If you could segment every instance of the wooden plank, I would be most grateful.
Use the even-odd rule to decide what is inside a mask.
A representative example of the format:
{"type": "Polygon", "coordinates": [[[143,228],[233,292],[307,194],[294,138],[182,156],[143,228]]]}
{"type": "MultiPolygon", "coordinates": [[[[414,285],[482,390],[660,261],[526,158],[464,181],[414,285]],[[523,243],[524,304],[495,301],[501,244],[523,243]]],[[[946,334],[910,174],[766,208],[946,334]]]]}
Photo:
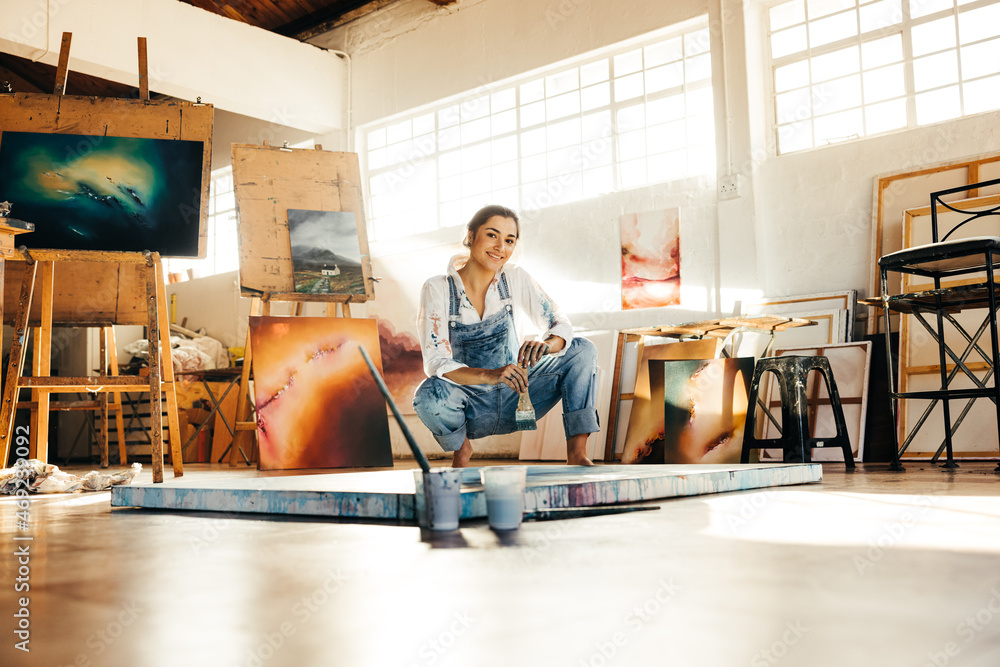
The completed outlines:
{"type": "Polygon", "coordinates": [[[12,95],[0,95],[0,144],[3,131],[75,134],[81,135],[201,141],[204,145],[202,169],[202,189],[199,209],[190,207],[178,213],[199,217],[198,257],[204,259],[207,248],[207,224],[211,166],[214,108],[210,105],[173,100],[165,101],[49,95],[34,93],[17,93],[12,95]]]}
{"type": "MultiPolygon", "coordinates": [[[[247,421],[251,411],[249,395],[249,384],[252,365],[252,349],[250,332],[248,327],[245,344],[244,357],[240,382],[238,390],[237,407],[234,427],[235,433],[232,446],[229,455],[229,467],[236,467],[238,455],[247,456],[243,446],[252,442],[253,436],[245,437],[244,433],[256,430],[256,421],[247,421]]],[[[254,315],[260,314],[263,310],[263,300],[259,298],[253,298],[249,314],[254,315]]]]}
{"type": "Polygon", "coordinates": [[[246,297],[270,292],[276,300],[333,301],[364,301],[374,298],[358,154],[317,150],[289,149],[234,143],[232,150],[234,187],[237,202],[241,290],[246,297]],[[364,295],[297,295],[294,291],[290,241],[287,214],[288,208],[309,210],[353,212],[357,226],[365,291],[364,295]]]}
{"type": "Polygon", "coordinates": [[[94,390],[100,387],[104,387],[106,391],[120,390],[125,391],[134,391],[138,389],[147,389],[151,386],[148,378],[136,376],[68,376],[40,377],[22,376],[18,382],[18,387],[27,388],[43,387],[53,391],[61,391],[65,393],[69,393],[94,390]]]}
{"type": "Polygon", "coordinates": [[[53,94],[61,97],[65,91],[66,84],[68,77],[68,67],[72,36],[71,32],[63,32],[53,94]]]}
{"type": "MultiPolygon", "coordinates": [[[[38,271],[40,275],[42,318],[38,332],[38,377],[46,377],[51,375],[51,348],[53,292],[54,266],[52,262],[38,262],[38,271]]],[[[33,399],[38,403],[37,435],[38,453],[38,459],[47,463],[48,438],[50,415],[49,409],[50,393],[43,389],[32,390],[33,399]]]]}
{"type": "MultiPolygon", "coordinates": [[[[117,438],[119,449],[119,465],[127,465],[127,452],[124,429],[124,409],[121,392],[111,392],[112,400],[112,407],[115,413],[117,438]]],[[[109,347],[108,368],[111,376],[119,376],[118,359],[114,326],[106,326],[109,347]]]]}
{"type": "MultiPolygon", "coordinates": [[[[922,375],[929,374],[938,375],[940,372],[940,365],[922,365],[920,366],[910,366],[906,368],[908,375],[922,375]]],[[[991,364],[987,362],[970,362],[966,361],[964,364],[970,371],[986,371],[991,368],[991,364]]],[[[946,372],[950,373],[955,368],[955,364],[946,364],[946,372]]]]}
{"type": "MultiPolygon", "coordinates": [[[[59,261],[56,265],[53,323],[57,325],[70,324],[74,325],[105,326],[112,324],[131,325],[146,325],[141,265],[130,263],[120,264],[109,262],[104,263],[59,261]]],[[[18,261],[8,261],[5,266],[10,279],[7,283],[4,298],[10,302],[16,300],[18,284],[26,263],[18,261]]],[[[41,314],[40,304],[35,302],[30,313],[29,323],[36,326],[40,322],[41,314]]],[[[5,324],[12,323],[13,313],[7,312],[5,324]]]]}
{"type": "MultiPolygon", "coordinates": [[[[103,469],[109,467],[109,435],[108,431],[109,413],[109,392],[101,392],[100,397],[100,402],[101,406],[100,410],[101,430],[99,434],[100,458],[100,464],[103,469]]],[[[99,330],[99,357],[101,366],[100,371],[101,377],[107,377],[108,358],[107,349],[107,329],[110,327],[101,327],[99,330]]]]}
{"type": "Polygon", "coordinates": [[[14,407],[17,401],[18,379],[23,374],[28,330],[28,314],[30,310],[33,287],[37,263],[31,263],[28,270],[23,274],[17,300],[17,313],[14,325],[14,331],[0,408],[0,438],[3,448],[3,459],[4,465],[8,459],[12,442],[14,407]]]}
{"type": "Polygon", "coordinates": [[[615,361],[612,378],[611,396],[608,417],[608,423],[604,457],[604,462],[609,463],[614,461],[615,438],[619,405],[621,398],[619,394],[624,353],[627,336],[626,332],[620,331],[618,335],[615,361]]]}
{"type": "Polygon", "coordinates": [[[163,482],[162,415],[161,374],[160,333],[158,320],[157,293],[157,274],[155,266],[160,261],[157,253],[151,253],[151,260],[146,272],[146,300],[148,316],[147,336],[149,349],[150,425],[150,434],[152,442],[152,463],[154,483],[163,482]]]}
{"type": "Polygon", "coordinates": [[[150,97],[149,90],[148,74],[147,55],[147,38],[143,37],[137,37],[138,57],[139,93],[139,99],[145,101],[149,101],[150,97]]]}
{"type": "MultiPolygon", "coordinates": [[[[39,432],[38,425],[38,404],[36,392],[32,390],[32,402],[33,406],[30,413],[29,424],[29,458],[33,459],[37,458],[39,432]]],[[[39,328],[34,326],[31,330],[32,349],[33,353],[32,358],[32,375],[37,377],[39,374],[39,361],[41,357],[39,328]]]]}
{"type": "MultiPolygon", "coordinates": [[[[100,401],[53,401],[50,405],[50,411],[54,412],[69,411],[92,411],[100,409],[100,401]]],[[[18,401],[15,408],[20,409],[37,408],[37,403],[33,401],[18,401]]]]}
{"type": "Polygon", "coordinates": [[[174,476],[179,477],[183,475],[182,437],[178,413],[175,381],[169,332],[169,324],[170,320],[167,308],[167,299],[165,291],[165,278],[161,261],[157,258],[152,269],[156,286],[156,305],[159,322],[162,322],[160,343],[161,357],[163,361],[161,385],[166,401],[171,462],[174,476]]]}

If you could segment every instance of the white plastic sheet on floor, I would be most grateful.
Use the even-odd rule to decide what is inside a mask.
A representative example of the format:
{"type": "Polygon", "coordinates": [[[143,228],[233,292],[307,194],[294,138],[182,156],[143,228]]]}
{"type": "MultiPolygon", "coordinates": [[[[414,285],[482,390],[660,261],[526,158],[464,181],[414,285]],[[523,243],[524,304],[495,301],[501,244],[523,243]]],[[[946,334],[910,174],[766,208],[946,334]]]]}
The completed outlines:
{"type": "Polygon", "coordinates": [[[96,491],[105,490],[114,485],[129,484],[135,476],[141,472],[142,465],[134,462],[130,468],[112,472],[91,471],[83,477],[61,471],[57,466],[34,459],[30,459],[19,463],[12,468],[0,469],[0,495],[14,495],[20,488],[32,493],[71,493],[79,491],[96,491]]]}

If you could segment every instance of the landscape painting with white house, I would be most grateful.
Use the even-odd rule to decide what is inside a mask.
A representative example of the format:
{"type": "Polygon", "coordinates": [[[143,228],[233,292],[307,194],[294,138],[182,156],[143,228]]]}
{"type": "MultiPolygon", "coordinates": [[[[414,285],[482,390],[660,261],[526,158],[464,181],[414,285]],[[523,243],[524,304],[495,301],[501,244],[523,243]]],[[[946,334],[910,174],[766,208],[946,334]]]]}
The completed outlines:
{"type": "Polygon", "coordinates": [[[341,212],[288,209],[288,222],[290,234],[295,292],[314,294],[365,294],[365,288],[356,218],[354,212],[341,212]]]}

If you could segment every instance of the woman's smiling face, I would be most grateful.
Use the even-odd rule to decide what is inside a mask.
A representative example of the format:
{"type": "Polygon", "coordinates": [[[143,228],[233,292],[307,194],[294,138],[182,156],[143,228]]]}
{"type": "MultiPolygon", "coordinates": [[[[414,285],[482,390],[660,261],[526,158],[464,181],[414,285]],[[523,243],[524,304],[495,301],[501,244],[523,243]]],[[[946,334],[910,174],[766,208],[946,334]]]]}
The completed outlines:
{"type": "Polygon", "coordinates": [[[511,218],[499,216],[492,216],[477,231],[471,242],[470,259],[490,271],[499,271],[509,259],[515,249],[518,238],[517,223],[511,218]]]}

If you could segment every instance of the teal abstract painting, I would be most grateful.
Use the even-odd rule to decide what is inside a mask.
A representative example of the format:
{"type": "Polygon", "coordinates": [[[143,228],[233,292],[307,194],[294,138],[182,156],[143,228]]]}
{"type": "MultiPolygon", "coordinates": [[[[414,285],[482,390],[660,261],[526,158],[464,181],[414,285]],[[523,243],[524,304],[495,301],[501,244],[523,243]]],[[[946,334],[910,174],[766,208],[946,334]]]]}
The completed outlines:
{"type": "Polygon", "coordinates": [[[11,201],[15,217],[35,224],[35,232],[21,236],[17,241],[31,248],[120,251],[155,251],[169,257],[196,257],[199,250],[204,142],[190,141],[4,131],[0,139],[0,201],[11,201]]]}

